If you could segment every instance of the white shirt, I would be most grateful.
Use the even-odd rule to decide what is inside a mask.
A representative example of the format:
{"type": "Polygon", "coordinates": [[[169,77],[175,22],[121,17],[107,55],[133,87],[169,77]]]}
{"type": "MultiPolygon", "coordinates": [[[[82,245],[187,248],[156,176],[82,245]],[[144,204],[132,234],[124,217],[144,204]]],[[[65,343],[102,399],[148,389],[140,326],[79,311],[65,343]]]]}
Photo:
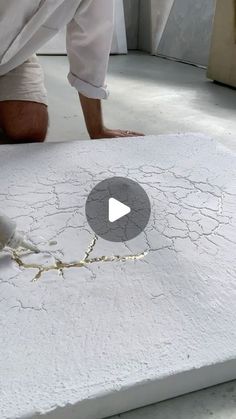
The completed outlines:
{"type": "Polygon", "coordinates": [[[67,49],[70,66],[70,71],[68,77],[70,84],[87,97],[102,99],[108,98],[108,91],[105,82],[113,34],[114,0],[0,0],[0,76],[4,75],[24,62],[52,37],[56,35],[63,26],[67,25],[67,49]]]}

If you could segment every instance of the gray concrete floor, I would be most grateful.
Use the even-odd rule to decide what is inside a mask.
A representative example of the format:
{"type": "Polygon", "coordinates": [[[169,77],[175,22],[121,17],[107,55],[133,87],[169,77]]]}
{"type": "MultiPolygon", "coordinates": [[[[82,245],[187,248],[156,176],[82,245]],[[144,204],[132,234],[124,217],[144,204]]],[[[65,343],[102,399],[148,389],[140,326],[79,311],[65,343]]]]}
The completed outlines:
{"type": "Polygon", "coordinates": [[[236,419],[236,383],[231,382],[194,393],[154,405],[116,416],[109,419],[191,419],[236,419]]]}
{"type": "MultiPolygon", "coordinates": [[[[132,53],[127,56],[111,56],[108,81],[111,93],[109,100],[104,102],[104,111],[106,124],[110,127],[141,131],[147,134],[163,134],[189,132],[201,132],[213,137],[232,149],[236,151],[236,90],[215,84],[207,79],[205,70],[188,65],[166,60],[140,53],[132,53]]],[[[40,57],[46,76],[46,83],[49,95],[50,113],[50,128],[47,141],[61,141],[83,139],[88,138],[76,92],[69,85],[66,79],[68,71],[67,57],[40,57]]]]}

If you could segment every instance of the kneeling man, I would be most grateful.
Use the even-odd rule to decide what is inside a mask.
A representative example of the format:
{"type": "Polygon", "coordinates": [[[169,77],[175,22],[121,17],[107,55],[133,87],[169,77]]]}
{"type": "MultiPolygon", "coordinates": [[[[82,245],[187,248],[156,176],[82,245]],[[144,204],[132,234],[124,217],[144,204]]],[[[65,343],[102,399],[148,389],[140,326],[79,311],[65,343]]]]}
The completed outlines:
{"type": "Polygon", "coordinates": [[[67,48],[70,70],[68,77],[69,83],[78,91],[90,139],[134,136],[140,134],[128,131],[118,130],[112,130],[105,127],[103,121],[101,100],[108,98],[108,91],[105,82],[113,33],[114,0],[1,0],[0,5],[0,127],[12,142],[41,142],[45,140],[48,126],[47,95],[42,68],[35,54],[39,48],[57,34],[60,29],[67,25],[67,48]]]}

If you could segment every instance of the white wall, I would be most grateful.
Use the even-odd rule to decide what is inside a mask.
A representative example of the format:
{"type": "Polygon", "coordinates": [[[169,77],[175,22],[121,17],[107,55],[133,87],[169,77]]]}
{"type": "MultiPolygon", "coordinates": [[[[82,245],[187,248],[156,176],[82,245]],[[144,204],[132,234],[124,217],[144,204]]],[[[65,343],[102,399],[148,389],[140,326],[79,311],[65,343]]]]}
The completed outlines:
{"type": "Polygon", "coordinates": [[[161,55],[201,65],[207,65],[209,53],[214,13],[215,9],[215,0],[140,0],[140,34],[139,38],[140,42],[140,47],[157,55],[161,55]]]}
{"type": "Polygon", "coordinates": [[[157,43],[156,53],[162,55],[179,59],[183,61],[189,62],[201,65],[207,66],[208,62],[210,48],[210,44],[213,25],[213,19],[215,8],[215,0],[175,0],[173,5],[162,36],[159,43],[157,43]]]}

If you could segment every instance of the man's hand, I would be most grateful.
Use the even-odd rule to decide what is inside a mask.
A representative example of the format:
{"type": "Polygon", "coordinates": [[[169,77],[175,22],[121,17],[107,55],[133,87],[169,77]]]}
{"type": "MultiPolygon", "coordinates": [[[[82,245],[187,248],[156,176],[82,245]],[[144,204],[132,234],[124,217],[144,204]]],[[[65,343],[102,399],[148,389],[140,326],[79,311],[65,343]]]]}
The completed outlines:
{"type": "Polygon", "coordinates": [[[130,137],[135,137],[144,136],[144,134],[142,133],[124,130],[114,130],[103,127],[101,131],[96,133],[95,132],[93,136],[91,136],[91,139],[102,139],[111,138],[130,137]]]}
{"type": "Polygon", "coordinates": [[[131,131],[119,130],[112,130],[105,127],[103,121],[102,109],[101,100],[88,98],[80,94],[80,99],[87,128],[89,134],[91,139],[95,139],[112,138],[126,137],[143,136],[144,134],[136,132],[131,131]]]}

